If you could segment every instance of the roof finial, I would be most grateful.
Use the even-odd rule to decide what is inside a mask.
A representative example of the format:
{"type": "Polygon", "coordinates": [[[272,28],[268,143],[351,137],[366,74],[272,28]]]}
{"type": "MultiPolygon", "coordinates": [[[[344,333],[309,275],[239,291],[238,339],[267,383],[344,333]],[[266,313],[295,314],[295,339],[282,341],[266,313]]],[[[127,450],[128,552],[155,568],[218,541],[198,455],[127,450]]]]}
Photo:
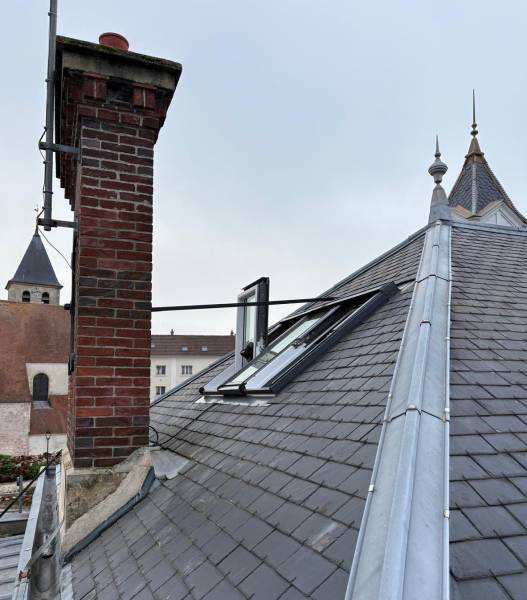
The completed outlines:
{"type": "Polygon", "coordinates": [[[436,135],[436,143],[435,160],[428,170],[429,174],[434,177],[434,181],[438,187],[442,181],[443,175],[447,172],[448,168],[446,164],[440,160],[441,154],[439,148],[438,135],[436,135]]]}
{"type": "Polygon", "coordinates": [[[476,119],[476,114],[475,95],[475,91],[473,88],[473,119],[471,135],[475,137],[478,133],[476,119]]]}
{"type": "Polygon", "coordinates": [[[442,179],[448,168],[446,164],[440,159],[441,155],[439,148],[438,136],[436,134],[436,139],[435,160],[428,170],[431,176],[433,176],[436,185],[433,191],[430,209],[429,222],[433,222],[439,219],[448,220],[451,218],[447,197],[445,191],[441,185],[442,179]]]}

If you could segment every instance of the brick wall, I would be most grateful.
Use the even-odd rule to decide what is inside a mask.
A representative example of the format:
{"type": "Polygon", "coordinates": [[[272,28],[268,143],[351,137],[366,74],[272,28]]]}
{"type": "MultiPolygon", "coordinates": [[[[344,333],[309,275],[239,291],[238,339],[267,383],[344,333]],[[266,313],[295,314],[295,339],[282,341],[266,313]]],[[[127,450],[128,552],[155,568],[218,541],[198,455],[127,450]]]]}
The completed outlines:
{"type": "MultiPolygon", "coordinates": [[[[153,172],[153,149],[172,94],[150,85],[124,80],[126,72],[121,69],[119,79],[76,70],[63,72],[61,95],[62,99],[61,128],[64,143],[78,146],[80,153],[78,160],[65,156],[61,159],[61,180],[75,212],[76,224],[74,294],[74,371],[70,378],[68,445],[75,467],[111,466],[119,462],[137,448],[148,444],[149,422],[153,172]]],[[[101,47],[92,45],[96,54],[101,47]]]]}

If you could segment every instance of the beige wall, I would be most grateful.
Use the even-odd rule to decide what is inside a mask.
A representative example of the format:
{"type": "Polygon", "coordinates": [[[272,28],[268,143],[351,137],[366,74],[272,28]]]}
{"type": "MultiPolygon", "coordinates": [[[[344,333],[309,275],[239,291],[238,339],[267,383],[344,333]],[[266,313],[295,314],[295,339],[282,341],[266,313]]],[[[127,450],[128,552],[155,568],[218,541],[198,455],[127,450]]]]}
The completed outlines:
{"type": "Polygon", "coordinates": [[[155,400],[156,396],[156,386],[164,386],[167,392],[174,387],[200,371],[220,357],[211,355],[190,355],[166,356],[151,356],[151,401],[155,400]],[[156,369],[157,365],[166,365],[166,375],[162,376],[156,374],[156,369]],[[192,365],[192,375],[182,375],[182,365],[192,365]]]}
{"type": "MultiPolygon", "coordinates": [[[[47,444],[46,435],[29,435],[28,445],[29,449],[29,454],[34,455],[42,454],[46,452],[47,444]]],[[[52,434],[49,443],[49,452],[52,453],[56,452],[61,449],[65,448],[67,443],[67,438],[66,434],[52,434]]]]}
{"type": "Polygon", "coordinates": [[[41,297],[43,292],[48,292],[50,301],[48,303],[56,305],[60,304],[60,290],[56,288],[52,287],[18,284],[20,283],[10,283],[8,289],[8,301],[22,302],[22,295],[25,290],[30,291],[30,303],[42,303],[41,297]]]}
{"type": "Polygon", "coordinates": [[[30,418],[31,402],[0,402],[0,453],[13,455],[28,454],[29,450],[28,436],[30,425],[30,418]]]}

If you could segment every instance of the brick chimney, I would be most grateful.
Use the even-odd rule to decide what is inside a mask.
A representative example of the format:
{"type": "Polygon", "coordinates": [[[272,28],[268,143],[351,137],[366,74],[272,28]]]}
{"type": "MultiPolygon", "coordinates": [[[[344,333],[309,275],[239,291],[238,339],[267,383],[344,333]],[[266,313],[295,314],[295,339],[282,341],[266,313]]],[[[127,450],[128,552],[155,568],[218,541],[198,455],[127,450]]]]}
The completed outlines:
{"type": "Polygon", "coordinates": [[[68,446],[74,468],[114,466],[139,447],[148,445],[150,379],[153,165],[154,146],[181,73],[181,64],[127,51],[128,42],[117,34],[103,34],[100,45],[57,36],[57,98],[56,143],[77,147],[79,154],[59,154],[57,167],[58,175],[74,214],[75,228],[73,253],[72,332],[68,436],[68,446]]]}

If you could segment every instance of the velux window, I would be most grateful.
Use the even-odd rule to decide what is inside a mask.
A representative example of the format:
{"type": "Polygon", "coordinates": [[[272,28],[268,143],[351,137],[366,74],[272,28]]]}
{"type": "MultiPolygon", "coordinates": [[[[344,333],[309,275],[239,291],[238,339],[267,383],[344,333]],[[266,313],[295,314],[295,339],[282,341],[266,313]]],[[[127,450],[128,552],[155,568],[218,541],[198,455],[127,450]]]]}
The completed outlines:
{"type": "MultiPolygon", "coordinates": [[[[330,348],[345,335],[362,322],[383,303],[399,290],[393,282],[376,289],[329,303],[322,307],[318,305],[284,319],[271,329],[268,341],[252,359],[242,355],[244,362],[238,360],[200,390],[206,396],[235,396],[266,394],[274,394],[287,384],[321,354],[330,348]]],[[[237,329],[236,351],[244,347],[237,342],[241,329],[237,329]]],[[[245,328],[240,333],[245,336],[245,328]]]]}

